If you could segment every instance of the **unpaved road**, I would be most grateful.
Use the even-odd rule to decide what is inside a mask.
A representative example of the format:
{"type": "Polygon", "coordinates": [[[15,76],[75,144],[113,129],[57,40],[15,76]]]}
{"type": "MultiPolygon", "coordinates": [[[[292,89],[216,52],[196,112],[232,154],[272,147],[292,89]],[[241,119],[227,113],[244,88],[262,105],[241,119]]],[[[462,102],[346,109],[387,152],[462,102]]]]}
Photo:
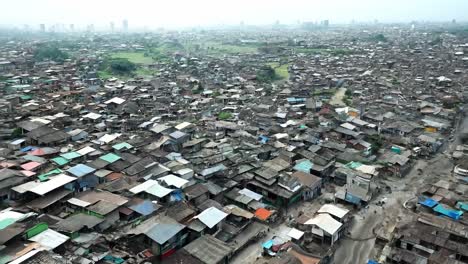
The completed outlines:
{"type": "Polygon", "coordinates": [[[367,263],[367,259],[375,259],[377,253],[374,249],[375,237],[371,239],[365,239],[373,237],[373,229],[377,229],[382,226],[382,222],[402,222],[411,220],[411,213],[402,207],[404,202],[409,199],[415,197],[419,189],[426,184],[432,184],[441,179],[445,180],[449,178],[453,167],[452,161],[443,154],[437,154],[432,160],[419,160],[415,162],[411,171],[403,178],[391,178],[381,181],[392,189],[392,193],[383,193],[374,198],[368,209],[361,209],[354,217],[350,230],[351,234],[350,238],[343,238],[335,253],[334,260],[334,264],[354,264],[367,263]],[[377,206],[374,202],[385,199],[386,203],[384,206],[377,206]],[[422,174],[418,173],[418,169],[422,169],[422,174]]]}
{"type": "Polygon", "coordinates": [[[347,89],[345,88],[339,88],[337,91],[330,100],[330,102],[329,103],[334,106],[346,106],[346,105],[343,101],[347,89]]]}

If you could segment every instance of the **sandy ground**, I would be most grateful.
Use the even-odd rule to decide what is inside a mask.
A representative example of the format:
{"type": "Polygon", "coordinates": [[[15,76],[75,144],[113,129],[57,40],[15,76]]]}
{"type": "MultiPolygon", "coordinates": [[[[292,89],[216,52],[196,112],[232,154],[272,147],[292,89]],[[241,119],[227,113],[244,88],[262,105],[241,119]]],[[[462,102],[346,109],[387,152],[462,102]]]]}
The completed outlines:
{"type": "Polygon", "coordinates": [[[330,102],[329,103],[334,106],[346,106],[346,105],[343,101],[347,89],[345,88],[339,88],[337,91],[330,100],[330,102]]]}
{"type": "Polygon", "coordinates": [[[265,242],[269,240],[274,236],[287,237],[287,233],[288,233],[290,229],[284,223],[273,229],[271,229],[265,237],[258,241],[249,245],[248,247],[244,248],[241,252],[237,254],[231,259],[229,263],[234,264],[252,264],[257,262],[257,259],[261,257],[262,245],[265,242]]]}

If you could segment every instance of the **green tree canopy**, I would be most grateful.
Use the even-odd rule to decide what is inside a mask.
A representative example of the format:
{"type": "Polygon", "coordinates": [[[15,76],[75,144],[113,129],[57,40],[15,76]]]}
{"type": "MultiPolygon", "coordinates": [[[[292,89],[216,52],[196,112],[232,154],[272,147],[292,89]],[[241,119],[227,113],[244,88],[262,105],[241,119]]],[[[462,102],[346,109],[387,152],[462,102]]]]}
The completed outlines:
{"type": "Polygon", "coordinates": [[[109,61],[109,67],[112,72],[116,74],[129,74],[135,70],[137,68],[135,64],[131,62],[127,59],[121,58],[114,58],[109,61]]]}
{"type": "Polygon", "coordinates": [[[267,65],[265,65],[260,69],[258,70],[256,75],[256,79],[261,82],[270,82],[278,78],[276,75],[275,71],[271,66],[267,65]]]}
{"type": "Polygon", "coordinates": [[[69,58],[69,55],[58,48],[54,46],[42,46],[35,50],[34,54],[34,58],[39,61],[47,60],[51,60],[59,62],[63,62],[64,60],[69,58]]]}

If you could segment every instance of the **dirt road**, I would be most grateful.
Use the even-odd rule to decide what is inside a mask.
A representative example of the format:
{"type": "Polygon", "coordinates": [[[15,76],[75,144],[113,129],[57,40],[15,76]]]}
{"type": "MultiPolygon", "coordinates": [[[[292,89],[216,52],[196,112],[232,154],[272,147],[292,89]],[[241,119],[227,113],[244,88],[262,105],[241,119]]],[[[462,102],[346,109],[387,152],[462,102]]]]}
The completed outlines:
{"type": "Polygon", "coordinates": [[[346,105],[343,100],[345,96],[346,90],[348,89],[344,88],[339,88],[333,96],[330,101],[330,104],[334,106],[346,106],[346,105]]]}

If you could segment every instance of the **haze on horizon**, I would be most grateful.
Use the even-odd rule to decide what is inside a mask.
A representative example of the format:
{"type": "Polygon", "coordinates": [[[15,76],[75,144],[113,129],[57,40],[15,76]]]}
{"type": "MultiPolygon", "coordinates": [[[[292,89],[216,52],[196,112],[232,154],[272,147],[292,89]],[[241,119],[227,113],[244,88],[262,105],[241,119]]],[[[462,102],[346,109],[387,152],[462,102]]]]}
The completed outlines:
{"type": "Polygon", "coordinates": [[[0,0],[0,7],[4,11],[0,17],[0,25],[7,26],[20,26],[25,24],[35,27],[39,24],[43,23],[47,25],[58,24],[74,24],[77,28],[92,24],[99,28],[109,27],[110,22],[114,22],[116,29],[122,26],[122,19],[128,19],[130,29],[146,27],[151,28],[163,27],[168,28],[222,25],[237,25],[242,21],[248,25],[260,25],[271,24],[278,20],[283,24],[294,24],[300,22],[329,19],[331,23],[348,23],[352,20],[359,21],[401,22],[418,21],[449,21],[453,19],[460,21],[467,21],[468,1],[464,0],[288,0],[284,1],[276,0],[171,0],[82,0],[78,1],[58,0],[0,0]]]}

